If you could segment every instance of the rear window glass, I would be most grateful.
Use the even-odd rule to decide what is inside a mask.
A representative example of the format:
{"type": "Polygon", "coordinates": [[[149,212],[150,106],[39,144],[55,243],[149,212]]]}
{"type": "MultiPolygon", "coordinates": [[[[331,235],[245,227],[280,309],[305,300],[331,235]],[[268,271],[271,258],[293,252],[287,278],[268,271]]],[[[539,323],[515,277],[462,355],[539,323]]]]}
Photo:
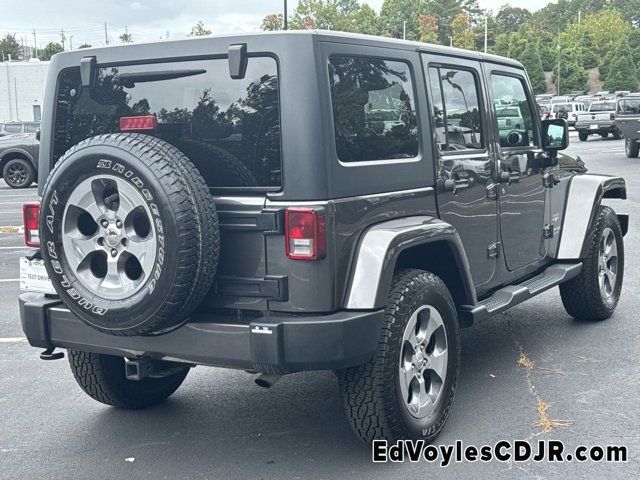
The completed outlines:
{"type": "Polygon", "coordinates": [[[614,104],[609,102],[605,103],[601,103],[597,102],[599,103],[592,103],[590,107],[589,111],[593,112],[604,111],[609,111],[614,110],[615,106],[614,104]]]}
{"type": "Polygon", "coordinates": [[[80,87],[79,68],[64,72],[58,96],[54,153],[57,159],[71,146],[90,136],[119,131],[119,118],[127,116],[154,115],[158,122],[158,130],[152,133],[172,143],[194,162],[211,188],[254,187],[279,190],[281,183],[280,123],[278,77],[276,60],[269,57],[253,57],[248,59],[247,73],[243,79],[234,79],[230,77],[227,59],[219,59],[99,68],[96,84],[92,89],[80,87]]]}
{"type": "Polygon", "coordinates": [[[5,124],[4,130],[9,133],[21,133],[22,131],[22,124],[5,124]]]}
{"type": "Polygon", "coordinates": [[[362,57],[340,57],[331,57],[329,65],[329,74],[337,154],[340,161],[349,162],[415,158],[418,154],[418,136],[414,94],[409,66],[404,62],[362,57]]]}

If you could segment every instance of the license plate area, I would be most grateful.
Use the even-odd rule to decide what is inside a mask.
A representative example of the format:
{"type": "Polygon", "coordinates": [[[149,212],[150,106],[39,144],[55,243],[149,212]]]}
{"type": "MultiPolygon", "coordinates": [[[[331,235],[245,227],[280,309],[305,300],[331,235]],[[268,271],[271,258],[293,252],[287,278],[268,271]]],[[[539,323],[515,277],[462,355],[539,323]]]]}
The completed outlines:
{"type": "Polygon", "coordinates": [[[20,260],[20,291],[56,294],[44,265],[44,261],[40,259],[29,259],[23,256],[20,260]]]}
{"type": "Polygon", "coordinates": [[[596,124],[591,124],[590,127],[591,130],[596,130],[598,129],[598,125],[596,124]]]}

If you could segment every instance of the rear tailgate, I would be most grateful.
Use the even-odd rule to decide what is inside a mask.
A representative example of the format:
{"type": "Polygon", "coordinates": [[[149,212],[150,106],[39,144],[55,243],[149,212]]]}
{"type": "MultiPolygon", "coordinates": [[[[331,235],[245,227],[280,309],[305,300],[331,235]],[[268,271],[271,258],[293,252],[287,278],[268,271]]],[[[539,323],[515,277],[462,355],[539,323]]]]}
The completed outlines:
{"type": "Polygon", "coordinates": [[[274,278],[266,278],[266,254],[264,233],[277,227],[277,212],[263,212],[265,196],[254,197],[216,197],[215,201],[220,223],[221,247],[216,280],[211,293],[204,302],[204,307],[215,308],[256,309],[261,310],[267,308],[267,300],[279,297],[282,293],[279,288],[279,280],[274,278]]]}

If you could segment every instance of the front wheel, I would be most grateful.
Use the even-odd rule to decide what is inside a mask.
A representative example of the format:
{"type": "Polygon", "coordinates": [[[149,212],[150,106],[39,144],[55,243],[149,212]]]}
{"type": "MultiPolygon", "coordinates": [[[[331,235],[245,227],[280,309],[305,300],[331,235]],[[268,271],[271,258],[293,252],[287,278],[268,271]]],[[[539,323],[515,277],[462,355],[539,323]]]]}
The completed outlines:
{"type": "Polygon", "coordinates": [[[189,366],[181,369],[169,376],[160,378],[146,378],[136,381],[127,379],[125,373],[125,360],[121,357],[79,351],[68,350],[68,356],[72,372],[79,386],[93,399],[105,404],[126,409],[139,409],[148,407],[162,402],[177,390],[184,380],[189,370],[189,366]]]}
{"type": "Polygon", "coordinates": [[[417,270],[404,270],[396,273],[385,312],[377,352],[372,360],[365,364],[338,372],[340,390],[347,417],[355,433],[364,441],[369,443],[375,439],[394,441],[398,439],[421,439],[432,442],[442,430],[452,407],[460,368],[460,340],[458,320],[453,300],[446,286],[440,278],[428,272],[417,270]]]}
{"type": "Polygon", "coordinates": [[[580,275],[560,285],[560,291],[563,304],[567,312],[572,316],[580,320],[591,321],[600,321],[609,318],[613,313],[618,303],[622,286],[624,270],[624,246],[621,226],[615,213],[611,208],[606,206],[600,208],[595,227],[591,235],[589,247],[583,262],[583,268],[580,275]]]}
{"type": "Polygon", "coordinates": [[[588,140],[588,136],[589,136],[587,132],[579,132],[578,137],[579,135],[579,140],[583,142],[588,140]]]}
{"type": "Polygon", "coordinates": [[[625,141],[625,152],[627,157],[630,158],[638,158],[638,157],[640,153],[640,144],[628,138],[626,138],[625,141]]]}
{"type": "Polygon", "coordinates": [[[5,181],[9,187],[17,189],[29,187],[34,182],[36,173],[33,166],[29,161],[22,158],[15,158],[8,161],[5,165],[2,172],[5,181]]]}

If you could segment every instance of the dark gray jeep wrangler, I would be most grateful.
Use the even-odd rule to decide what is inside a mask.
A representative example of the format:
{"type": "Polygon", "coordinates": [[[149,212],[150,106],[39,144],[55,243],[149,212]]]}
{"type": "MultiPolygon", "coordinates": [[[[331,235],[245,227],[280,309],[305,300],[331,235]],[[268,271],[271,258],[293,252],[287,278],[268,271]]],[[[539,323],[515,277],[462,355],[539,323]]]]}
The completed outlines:
{"type": "Polygon", "coordinates": [[[611,316],[618,302],[623,278],[623,239],[629,219],[600,204],[603,198],[626,198],[624,179],[586,174],[578,162],[560,161],[557,151],[568,146],[565,120],[540,121],[527,75],[520,64],[508,59],[426,44],[327,32],[293,32],[198,39],[68,52],[53,57],[47,84],[39,164],[40,205],[25,206],[25,233],[28,244],[40,248],[22,260],[21,314],[23,329],[31,345],[45,349],[42,359],[61,358],[55,347],[67,349],[74,376],[86,393],[100,402],[124,408],[141,408],[160,402],[174,392],[194,365],[221,366],[259,374],[258,384],[269,386],[286,373],[322,369],[336,370],[347,417],[361,439],[436,438],[452,407],[460,367],[460,328],[505,310],[559,284],[566,311],[580,319],[597,322],[611,316]],[[515,105],[523,120],[515,127],[497,119],[496,106],[515,105]]]}

